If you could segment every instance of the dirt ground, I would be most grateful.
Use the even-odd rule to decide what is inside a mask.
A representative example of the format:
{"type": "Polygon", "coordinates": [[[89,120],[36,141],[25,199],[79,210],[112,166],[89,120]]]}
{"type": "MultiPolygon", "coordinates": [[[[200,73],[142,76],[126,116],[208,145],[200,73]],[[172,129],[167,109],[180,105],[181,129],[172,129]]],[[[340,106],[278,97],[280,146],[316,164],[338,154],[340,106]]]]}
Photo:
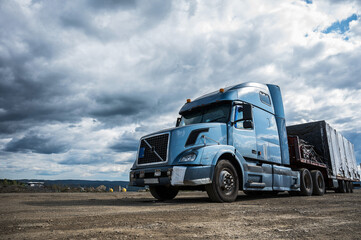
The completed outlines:
{"type": "Polygon", "coordinates": [[[351,194],[338,194],[330,192],[321,197],[316,196],[308,197],[290,197],[287,193],[274,197],[249,197],[240,192],[236,202],[230,203],[213,203],[208,200],[206,193],[200,192],[181,192],[173,201],[161,202],[155,201],[148,192],[140,193],[8,193],[0,194],[0,239],[183,239],[322,239],[361,239],[361,190],[356,190],[351,194]]]}

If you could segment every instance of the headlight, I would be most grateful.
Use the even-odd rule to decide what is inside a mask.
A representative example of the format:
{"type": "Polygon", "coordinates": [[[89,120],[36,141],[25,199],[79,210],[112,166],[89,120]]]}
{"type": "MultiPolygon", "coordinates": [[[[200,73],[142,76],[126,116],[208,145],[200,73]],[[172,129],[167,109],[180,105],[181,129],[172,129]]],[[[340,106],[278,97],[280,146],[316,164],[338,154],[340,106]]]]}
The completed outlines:
{"type": "Polygon", "coordinates": [[[190,153],[190,154],[183,156],[180,161],[183,162],[190,162],[195,160],[197,155],[194,153],[190,153]]]}

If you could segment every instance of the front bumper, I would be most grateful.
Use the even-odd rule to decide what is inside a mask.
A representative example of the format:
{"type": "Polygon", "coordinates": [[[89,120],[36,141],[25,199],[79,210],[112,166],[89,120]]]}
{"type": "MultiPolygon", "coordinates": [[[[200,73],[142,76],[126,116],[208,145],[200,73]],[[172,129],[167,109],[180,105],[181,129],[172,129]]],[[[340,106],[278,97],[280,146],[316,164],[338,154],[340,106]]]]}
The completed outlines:
{"type": "Polygon", "coordinates": [[[210,184],[213,174],[213,166],[164,166],[166,167],[148,168],[133,170],[130,173],[130,186],[136,186],[143,187],[146,185],[161,185],[184,186],[193,186],[210,184]]]}

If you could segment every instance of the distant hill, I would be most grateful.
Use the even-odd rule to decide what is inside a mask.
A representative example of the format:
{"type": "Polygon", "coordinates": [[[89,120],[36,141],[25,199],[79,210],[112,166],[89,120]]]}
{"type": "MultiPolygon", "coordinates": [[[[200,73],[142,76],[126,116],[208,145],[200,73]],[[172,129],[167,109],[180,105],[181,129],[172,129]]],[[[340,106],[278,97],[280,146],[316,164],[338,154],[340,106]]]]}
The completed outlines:
{"type": "Polygon", "coordinates": [[[95,188],[101,185],[103,185],[107,187],[107,189],[112,188],[114,189],[118,186],[120,186],[127,189],[127,191],[137,191],[145,188],[129,186],[128,187],[129,183],[128,181],[105,181],[97,180],[99,181],[87,180],[52,180],[32,179],[21,179],[16,181],[27,183],[28,182],[44,182],[44,185],[50,187],[55,184],[55,185],[73,187],[93,187],[95,188]]]}

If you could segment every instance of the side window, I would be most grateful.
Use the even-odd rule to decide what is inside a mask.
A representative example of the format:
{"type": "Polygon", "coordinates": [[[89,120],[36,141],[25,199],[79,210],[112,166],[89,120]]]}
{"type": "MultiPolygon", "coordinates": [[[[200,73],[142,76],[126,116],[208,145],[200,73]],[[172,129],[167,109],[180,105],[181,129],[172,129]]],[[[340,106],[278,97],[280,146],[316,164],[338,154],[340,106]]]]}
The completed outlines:
{"type": "Polygon", "coordinates": [[[269,95],[263,92],[258,93],[260,94],[260,98],[261,102],[270,106],[271,106],[271,103],[269,95]]]}
{"type": "Polygon", "coordinates": [[[248,104],[245,104],[241,105],[237,105],[235,109],[235,127],[239,129],[253,129],[253,123],[252,110],[252,106],[248,104]]]}

